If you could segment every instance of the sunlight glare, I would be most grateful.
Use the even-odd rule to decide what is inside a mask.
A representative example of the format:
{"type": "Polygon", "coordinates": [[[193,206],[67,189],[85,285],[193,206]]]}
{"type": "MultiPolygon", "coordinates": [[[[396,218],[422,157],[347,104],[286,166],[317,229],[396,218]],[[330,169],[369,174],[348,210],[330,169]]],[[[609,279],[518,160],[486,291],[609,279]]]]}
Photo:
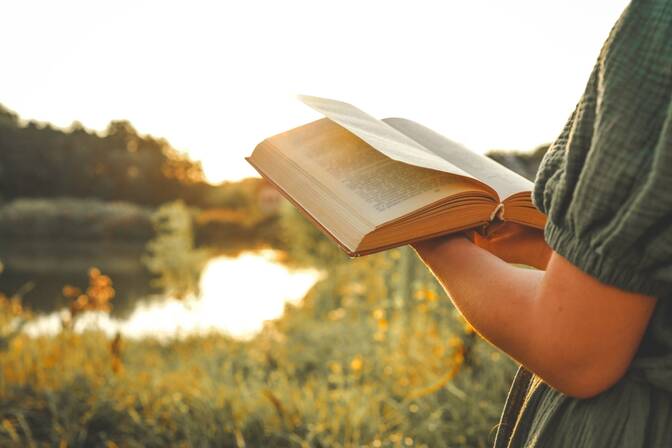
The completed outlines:
{"type": "MultiPolygon", "coordinates": [[[[212,331],[225,333],[238,338],[249,338],[261,330],[265,321],[279,318],[282,314],[286,303],[296,303],[302,298],[321,276],[315,269],[291,270],[275,261],[275,253],[269,249],[256,253],[245,253],[236,258],[221,257],[211,260],[203,271],[200,284],[200,296],[179,300],[172,298],[151,300],[139,303],[129,318],[125,320],[119,320],[102,313],[86,313],[79,317],[75,330],[82,331],[88,328],[99,328],[111,335],[119,331],[126,337],[139,338],[145,336],[168,338],[207,333],[212,331]]],[[[37,319],[26,326],[26,332],[32,335],[57,333],[60,329],[60,313],[56,312],[37,319]]]]}

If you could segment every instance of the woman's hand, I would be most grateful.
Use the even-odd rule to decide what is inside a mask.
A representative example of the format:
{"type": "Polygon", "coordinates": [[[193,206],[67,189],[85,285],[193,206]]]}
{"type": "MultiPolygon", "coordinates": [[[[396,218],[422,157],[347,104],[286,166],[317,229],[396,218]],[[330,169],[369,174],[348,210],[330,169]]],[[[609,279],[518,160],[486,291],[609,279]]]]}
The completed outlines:
{"type": "Polygon", "coordinates": [[[522,264],[545,270],[553,250],[545,243],[543,231],[516,223],[504,221],[492,224],[488,228],[485,236],[473,230],[464,232],[472,242],[503,260],[511,263],[522,264]]]}
{"type": "Polygon", "coordinates": [[[501,259],[509,263],[528,265],[544,271],[552,254],[551,248],[546,244],[542,230],[537,229],[510,222],[499,222],[489,226],[485,235],[473,230],[466,231],[462,233],[446,235],[414,243],[411,245],[421,257],[439,251],[443,256],[454,253],[459,255],[460,249],[454,247],[459,246],[464,247],[467,239],[479,247],[486,250],[501,259]]]}

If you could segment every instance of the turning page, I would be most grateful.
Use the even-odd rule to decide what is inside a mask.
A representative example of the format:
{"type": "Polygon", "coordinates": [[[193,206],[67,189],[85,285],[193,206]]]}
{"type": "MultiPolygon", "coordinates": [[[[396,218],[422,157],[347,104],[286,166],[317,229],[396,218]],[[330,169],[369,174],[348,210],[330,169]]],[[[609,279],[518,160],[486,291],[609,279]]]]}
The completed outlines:
{"type": "Polygon", "coordinates": [[[442,171],[469,178],[475,177],[461,168],[424,147],[416,141],[384,122],[367,114],[359,109],[349,104],[339,101],[309,96],[299,96],[302,102],[319,112],[332,121],[338,124],[357,136],[382,153],[394,160],[421,167],[442,171]]]}
{"type": "Polygon", "coordinates": [[[383,121],[438,155],[449,160],[469,174],[485,183],[494,189],[502,201],[511,196],[518,193],[532,191],[534,184],[527,179],[484,155],[478,154],[413,121],[401,118],[387,118],[383,121]]]}

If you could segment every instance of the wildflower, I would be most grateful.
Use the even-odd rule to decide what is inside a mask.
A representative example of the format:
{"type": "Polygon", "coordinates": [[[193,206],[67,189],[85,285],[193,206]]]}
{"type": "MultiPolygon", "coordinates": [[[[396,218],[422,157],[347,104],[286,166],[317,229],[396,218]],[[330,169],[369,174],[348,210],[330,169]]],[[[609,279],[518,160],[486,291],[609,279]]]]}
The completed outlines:
{"type": "Polygon", "coordinates": [[[64,297],[69,298],[75,298],[81,295],[82,293],[81,289],[73,286],[71,285],[65,285],[62,290],[62,293],[64,297]]]}
{"type": "Polygon", "coordinates": [[[448,341],[448,345],[453,348],[458,348],[462,346],[463,345],[463,341],[457,336],[451,336],[448,341]]]}
{"type": "Polygon", "coordinates": [[[22,304],[21,303],[21,299],[18,297],[12,297],[10,301],[10,308],[12,315],[17,316],[21,315],[23,310],[22,304]]]}
{"type": "Polygon", "coordinates": [[[454,354],[453,355],[453,361],[454,365],[458,367],[462,365],[464,362],[464,351],[462,350],[456,350],[454,354]]]}
{"type": "Polygon", "coordinates": [[[331,361],[328,365],[329,370],[334,374],[337,375],[342,373],[342,365],[339,363],[335,361],[331,361]]]}
{"type": "Polygon", "coordinates": [[[115,292],[110,277],[102,274],[98,268],[92,267],[89,271],[89,286],[84,293],[79,288],[69,285],[64,286],[61,293],[67,298],[72,300],[69,308],[70,316],[63,319],[63,325],[68,328],[72,328],[75,318],[80,314],[86,311],[99,311],[108,312],[112,309],[109,301],[114,298],[115,292]]]}
{"type": "Polygon", "coordinates": [[[13,425],[11,421],[5,418],[2,422],[2,428],[9,434],[11,439],[16,442],[20,441],[19,440],[19,437],[14,425],[13,425]]]}
{"type": "Polygon", "coordinates": [[[346,315],[346,310],[343,308],[339,308],[329,312],[328,317],[329,319],[334,321],[343,319],[346,315]]]}
{"type": "Polygon", "coordinates": [[[357,373],[357,372],[361,371],[361,370],[363,366],[363,360],[361,356],[360,355],[356,355],[352,360],[350,364],[350,367],[352,371],[357,373]]]}

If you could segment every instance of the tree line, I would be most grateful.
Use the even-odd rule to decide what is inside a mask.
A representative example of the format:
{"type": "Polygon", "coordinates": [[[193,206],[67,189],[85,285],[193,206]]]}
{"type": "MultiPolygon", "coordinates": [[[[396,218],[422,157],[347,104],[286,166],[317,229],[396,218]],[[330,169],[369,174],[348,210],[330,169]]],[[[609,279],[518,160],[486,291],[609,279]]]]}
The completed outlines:
{"type": "Polygon", "coordinates": [[[103,132],[97,133],[86,129],[77,121],[67,129],[59,129],[52,126],[34,121],[24,121],[14,112],[0,104],[0,199],[9,200],[21,197],[70,197],[125,201],[151,206],[178,199],[195,206],[204,206],[213,187],[205,182],[201,165],[174,149],[166,140],[139,134],[127,120],[112,121],[103,132]]]}

